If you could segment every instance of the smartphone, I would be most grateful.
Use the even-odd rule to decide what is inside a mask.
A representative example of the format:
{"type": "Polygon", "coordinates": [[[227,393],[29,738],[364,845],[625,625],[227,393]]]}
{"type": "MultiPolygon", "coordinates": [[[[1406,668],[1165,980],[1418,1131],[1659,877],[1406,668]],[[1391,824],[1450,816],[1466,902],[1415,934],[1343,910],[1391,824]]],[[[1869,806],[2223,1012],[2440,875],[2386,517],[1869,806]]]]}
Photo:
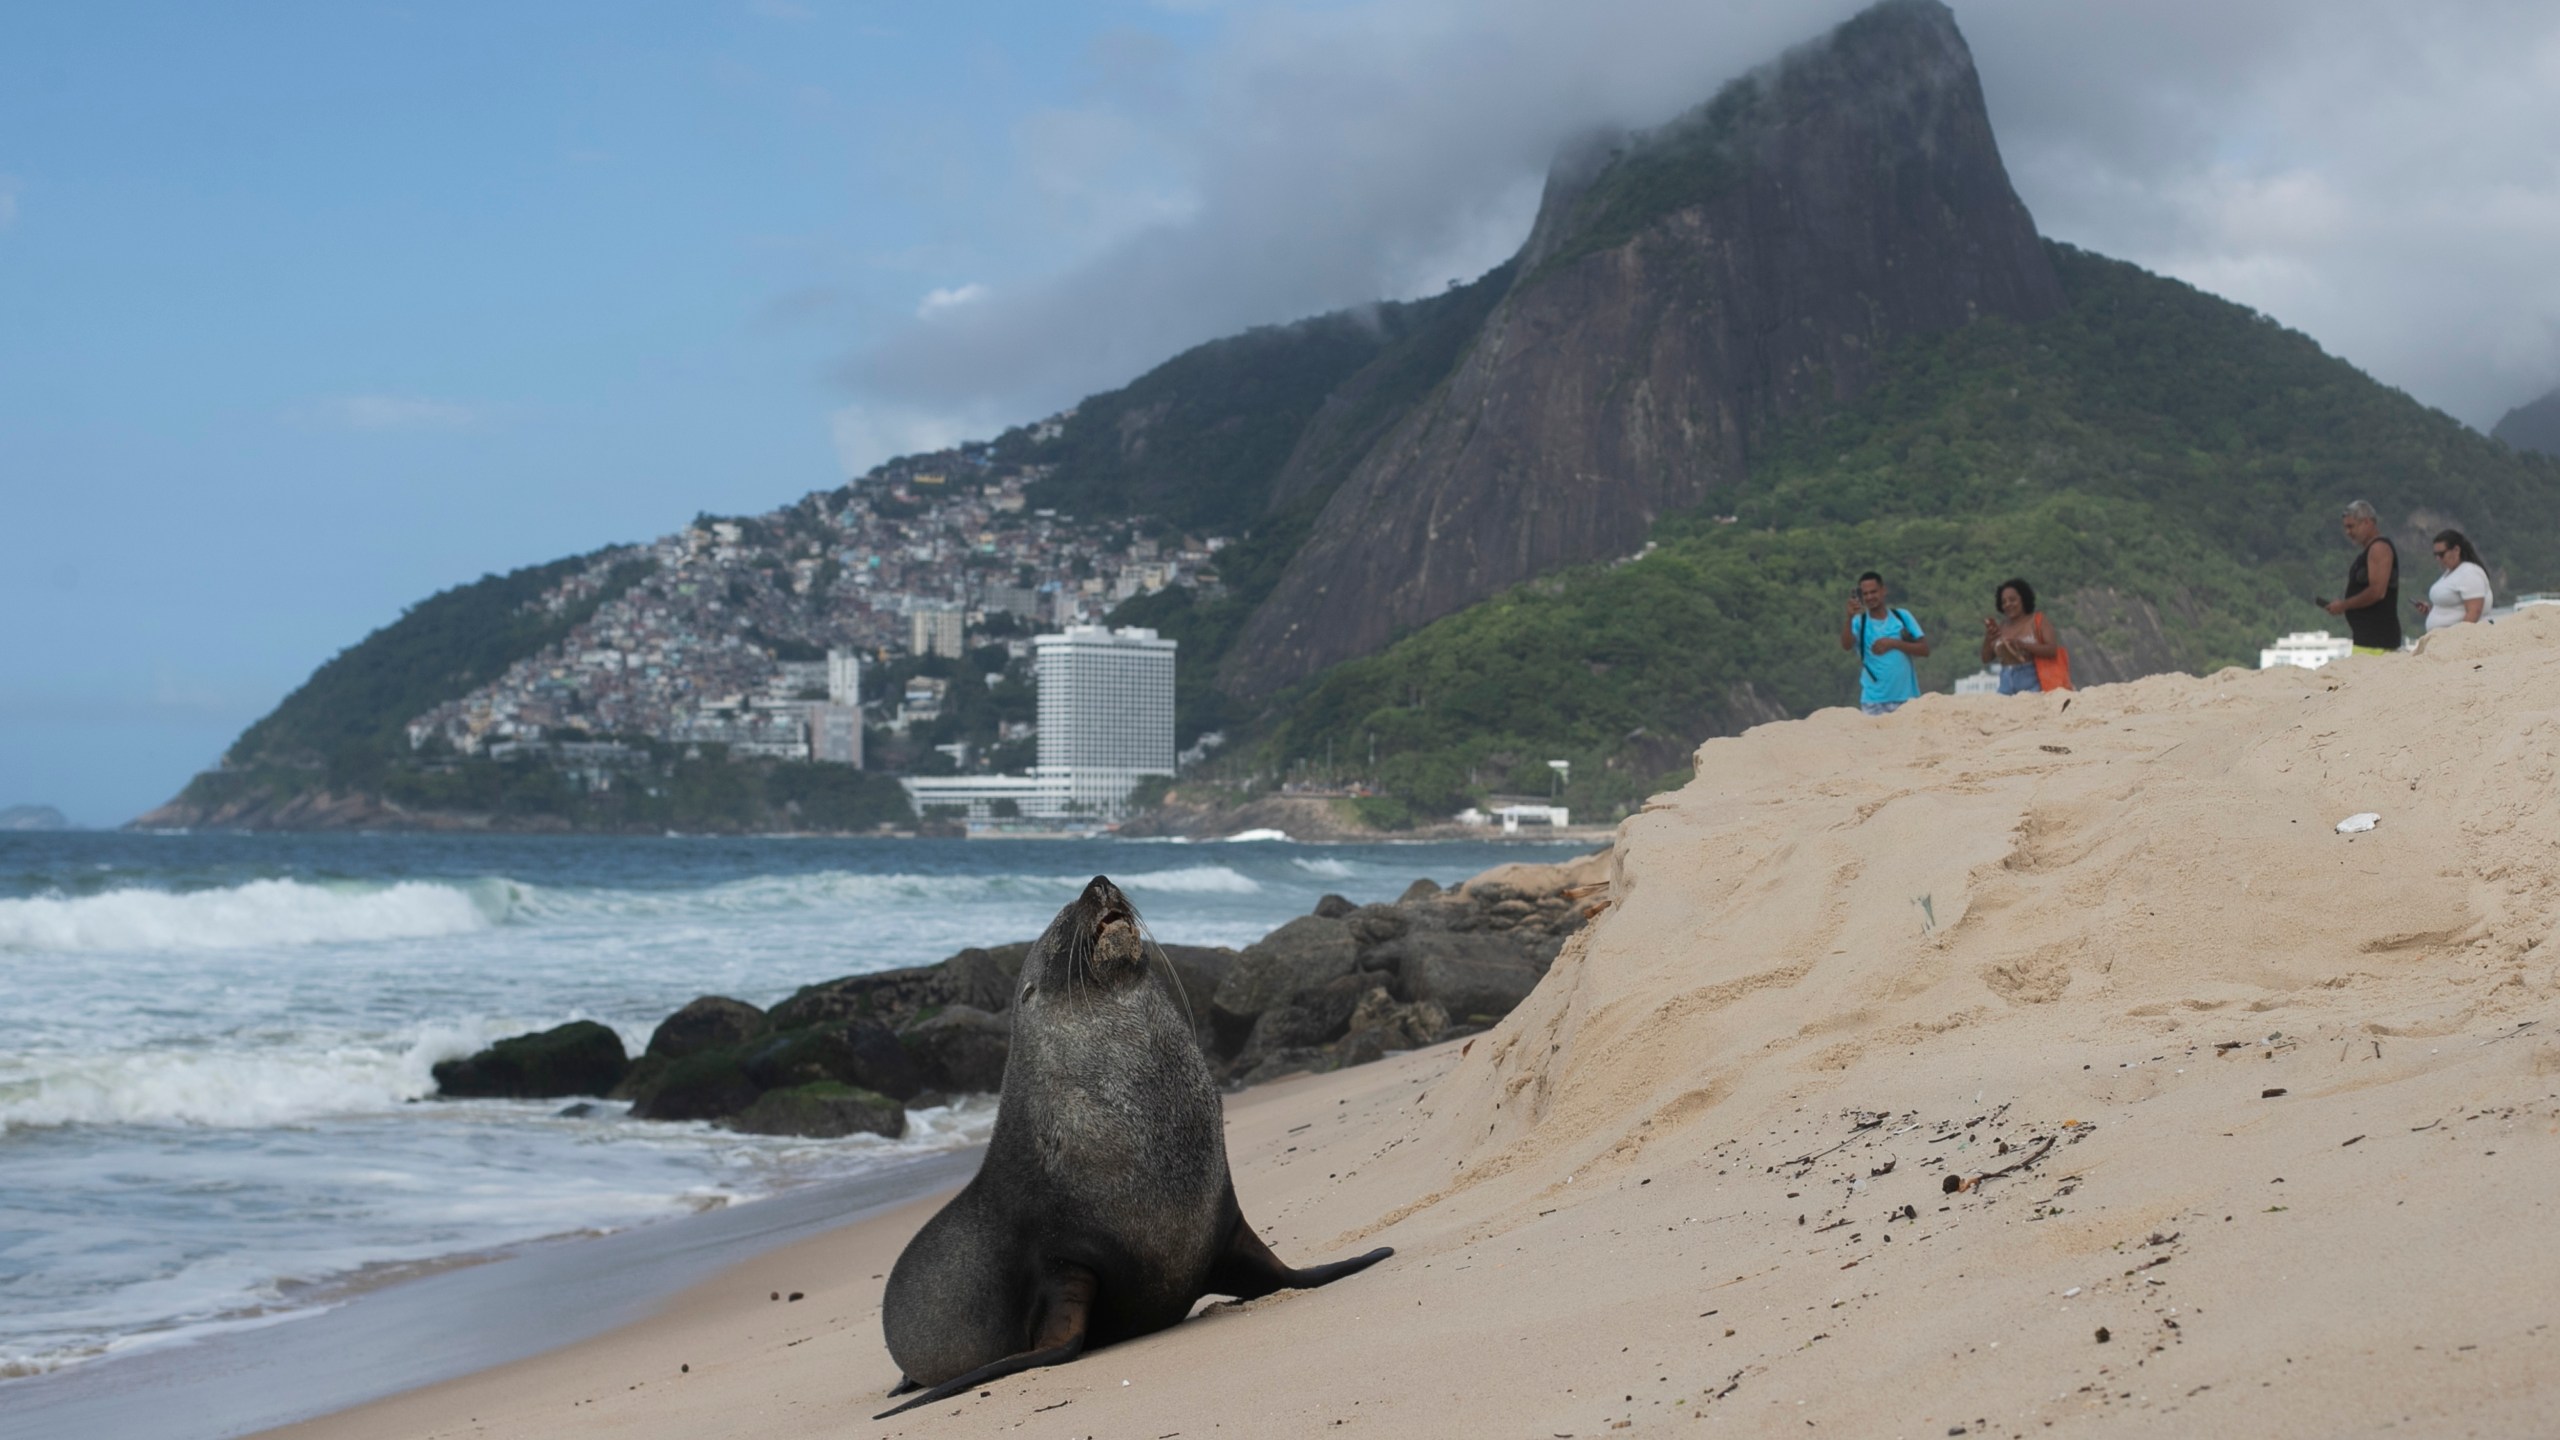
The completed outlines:
{"type": "Polygon", "coordinates": [[[2314,604],[2325,609],[2331,602],[2329,598],[2325,597],[2315,597],[2314,604]]]}

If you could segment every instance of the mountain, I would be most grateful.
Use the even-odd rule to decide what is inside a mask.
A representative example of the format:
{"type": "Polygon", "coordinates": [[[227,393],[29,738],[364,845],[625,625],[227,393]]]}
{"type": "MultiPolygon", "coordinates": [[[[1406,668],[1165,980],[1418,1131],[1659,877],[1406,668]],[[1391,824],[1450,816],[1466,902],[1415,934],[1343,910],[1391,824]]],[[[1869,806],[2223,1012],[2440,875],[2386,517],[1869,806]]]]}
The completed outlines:
{"type": "Polygon", "coordinates": [[[2492,436],[2517,450],[2560,456],[2560,387],[2551,392],[2508,412],[2492,430],[2492,436]]]}
{"type": "Polygon", "coordinates": [[[1362,785],[1369,819],[1394,824],[1504,792],[1545,793],[1562,758],[1577,813],[1620,812],[1680,770],[1699,739],[1843,701],[1850,673],[1833,637],[1849,577],[1878,567],[1941,643],[1921,675],[1934,688],[1975,667],[1969,641],[1998,579],[2031,578],[2089,682],[2242,663],[2282,631],[2335,625],[2307,601],[2340,585],[2339,505],[2369,497],[2416,567],[2432,530],[2457,524],[2483,543],[2500,593],[2560,586],[2560,461],[2501,445],[2382,385],[2267,317],[2121,263],[2040,239],[2009,186],[1962,36],[1935,0],[1888,0],[1655,131],[1579,143],[1554,165],[1536,227],[1515,259],[1443,294],[1261,328],[1196,347],[1064,414],[933,455],[899,457],[839,491],[447,590],[332,659],[154,820],[169,824],[470,824],[639,829],[862,828],[899,821],[903,799],[823,764],[739,763],[699,725],[721,704],[741,742],[757,705],[797,694],[790,672],[841,645],[887,656],[871,675],[873,765],[947,767],[936,746],[1020,764],[1029,690],[999,643],[1066,603],[1177,637],[1179,743],[1222,729],[1231,743],[1199,783],[1252,794],[1288,774],[1362,785]],[[910,609],[961,605],[991,614],[963,655],[902,658],[910,609]],[[939,718],[903,719],[909,683],[946,696],[939,718]]]}
{"type": "Polygon", "coordinates": [[[1262,697],[1513,584],[1563,565],[1633,552],[1659,517],[1708,502],[1742,481],[1757,447],[1785,417],[1855,398],[1875,382],[1894,343],[1994,316],[2029,322],[2058,313],[2064,296],[2004,171],[1967,48],[1947,9],[1933,0],[1888,0],[1652,133],[1579,146],[1556,166],[1512,279],[1455,370],[1358,461],[1226,661],[1228,689],[1262,697]]]}
{"type": "Polygon", "coordinates": [[[2560,459],[2520,455],[2365,375],[2262,315],[2125,263],[2050,245],[2066,308],[2032,324],[1995,319],[1903,343],[1883,357],[1878,379],[1858,401],[1778,427],[1715,515],[1692,511],[1657,522],[1640,557],[1551,572],[1337,666],[1289,694],[1255,763],[1267,774],[1322,772],[1329,757],[1360,757],[1335,773],[1384,792],[1367,807],[1382,822],[1444,813],[1488,792],[1547,793],[1550,758],[1571,762],[1576,813],[1615,814],[1681,777],[1698,740],[1850,700],[1856,667],[1834,639],[1850,577],[1877,567],[1938,642],[1919,672],[1931,690],[1975,669],[1979,624],[2003,578],[2026,576],[2057,623],[2082,684],[2255,663],[2258,649],[2288,630],[2339,628],[2308,597],[2338,593],[2351,552],[2337,537],[2337,511],[2352,497],[2373,500],[2412,566],[2426,565],[2425,536],[2453,525],[2482,541],[2501,594],[2560,581],[2560,459]]]}

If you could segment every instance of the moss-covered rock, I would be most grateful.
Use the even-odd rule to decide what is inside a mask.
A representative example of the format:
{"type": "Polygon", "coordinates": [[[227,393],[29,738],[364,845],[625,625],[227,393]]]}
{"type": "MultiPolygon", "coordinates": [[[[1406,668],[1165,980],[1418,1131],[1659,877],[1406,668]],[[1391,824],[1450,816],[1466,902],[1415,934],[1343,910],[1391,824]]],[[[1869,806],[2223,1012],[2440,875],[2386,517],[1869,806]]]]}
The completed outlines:
{"type": "Polygon", "coordinates": [[[709,1049],[744,1043],[766,1032],[768,1025],[765,1012],[753,1005],[727,997],[708,995],[696,998],[661,1022],[653,1033],[644,1054],[670,1062],[709,1049]]]}
{"type": "Polygon", "coordinates": [[[666,1064],[653,1082],[632,1095],[632,1117],[653,1120],[714,1120],[736,1114],[751,1105],[764,1088],[747,1074],[743,1047],[731,1046],[702,1051],[666,1064]]]}
{"type": "Polygon", "coordinates": [[[857,1017],[773,1035],[743,1048],[744,1073],[761,1089],[783,1089],[821,1081],[830,1081],[903,1099],[914,1095],[925,1084],[914,1062],[893,1031],[877,1021],[857,1017]]]}
{"type": "Polygon", "coordinates": [[[898,1034],[926,1085],[943,1092],[1000,1092],[1009,1052],[1010,1022],[975,1006],[950,1005],[906,1028],[898,1034]]]}
{"type": "Polygon", "coordinates": [[[508,1037],[467,1058],[436,1063],[431,1072],[440,1096],[451,1098],[551,1098],[582,1095],[604,1096],[614,1090],[630,1065],[620,1038],[611,1028],[593,1021],[577,1021],[548,1030],[508,1037]]]}
{"type": "Polygon", "coordinates": [[[905,1109],[897,1101],[874,1092],[831,1081],[821,1081],[766,1092],[724,1124],[742,1133],[832,1138],[864,1132],[899,1139],[906,1131],[905,1109]]]}

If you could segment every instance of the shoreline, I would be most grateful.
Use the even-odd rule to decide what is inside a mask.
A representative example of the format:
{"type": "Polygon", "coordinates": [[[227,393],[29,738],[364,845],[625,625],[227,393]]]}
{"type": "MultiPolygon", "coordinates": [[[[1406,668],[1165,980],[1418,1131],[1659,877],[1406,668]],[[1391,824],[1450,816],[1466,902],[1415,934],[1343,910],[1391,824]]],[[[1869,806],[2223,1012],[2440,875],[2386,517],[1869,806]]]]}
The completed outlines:
{"type": "Polygon", "coordinates": [[[2544,1244],[2560,1152],[2560,615],[2399,658],[2347,660],[2322,671],[2157,678],[2040,700],[1926,697],[1882,723],[1835,711],[1708,744],[1695,783],[1630,820],[1609,859],[1609,902],[1517,1010],[1477,1036],[1232,1096],[1226,1146],[1244,1216],[1293,1265],[1392,1245],[1392,1259],[1326,1288],[1209,1305],[1174,1327],[875,1423],[894,1373],[877,1325],[884,1271],[931,1205],[922,1201],[713,1278],[648,1320],[567,1349],[310,1422],[288,1440],[611,1435],[616,1440],[979,1435],[1613,1435],[2538,1435],[2560,1406],[2560,1252],[2544,1244]],[[792,1273],[824,1277],[799,1307],[766,1298],[792,1273]],[[2338,818],[2371,810],[2380,827],[2340,833],[2338,818]]]}
{"type": "Polygon", "coordinates": [[[121,1440],[225,1440],[364,1406],[409,1391],[531,1360],[647,1320],[690,1288],[771,1252],[870,1219],[962,1182],[974,1171],[982,1146],[909,1159],[863,1175],[789,1189],[757,1200],[601,1235],[564,1236],[355,1290],[340,1300],[277,1316],[267,1324],[138,1348],[0,1385],[0,1440],[50,1440],[73,1435],[115,1435],[121,1440]]]}

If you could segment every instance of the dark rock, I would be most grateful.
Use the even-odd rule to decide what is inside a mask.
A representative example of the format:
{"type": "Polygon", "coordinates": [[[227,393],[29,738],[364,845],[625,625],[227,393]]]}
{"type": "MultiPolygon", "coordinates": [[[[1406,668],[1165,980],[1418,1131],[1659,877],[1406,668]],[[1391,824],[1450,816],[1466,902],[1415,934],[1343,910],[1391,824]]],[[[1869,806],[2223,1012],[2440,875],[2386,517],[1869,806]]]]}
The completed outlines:
{"type": "Polygon", "coordinates": [[[1426,877],[1417,879],[1404,891],[1397,902],[1398,905],[1405,905],[1439,896],[1443,889],[1434,881],[1426,877]]]}
{"type": "Polygon", "coordinates": [[[1397,974],[1401,996],[1412,1002],[1435,1001],[1453,1022],[1485,1024],[1507,1015],[1534,989],[1542,971],[1499,932],[1417,932],[1393,943],[1398,952],[1397,974]]]}
{"type": "Polygon", "coordinates": [[[594,1021],[577,1021],[546,1031],[509,1037],[466,1059],[439,1062],[431,1070],[440,1095],[453,1098],[552,1098],[581,1095],[604,1096],[613,1090],[630,1065],[620,1037],[610,1028],[594,1021]]]}
{"type": "Polygon", "coordinates": [[[1213,993],[1213,1021],[1220,1049],[1229,1053],[1241,1045],[1256,1018],[1270,1006],[1299,991],[1310,989],[1355,970],[1358,948],[1346,923],[1339,919],[1312,915],[1295,918],[1243,951],[1213,993]]]}
{"type": "Polygon", "coordinates": [[[993,947],[964,949],[942,963],[951,1004],[962,1005],[997,1014],[1011,1008],[1031,941],[993,947]]]}
{"type": "Polygon", "coordinates": [[[1321,1047],[1344,1033],[1364,993],[1376,987],[1366,977],[1354,974],[1338,976],[1322,985],[1297,992],[1284,1001],[1266,1008],[1256,1019],[1232,1066],[1234,1073],[1248,1073],[1272,1055],[1288,1051],[1321,1047]]]}
{"type": "MultiPolygon", "coordinates": [[[[975,1006],[953,1004],[899,1032],[898,1037],[923,1083],[942,1091],[989,1093],[1000,1092],[1009,1050],[1010,1025],[1006,1019],[975,1006]]],[[[910,1097],[922,1109],[922,1097],[910,1097]]]]}
{"type": "Polygon", "coordinates": [[[671,1061],[711,1048],[742,1043],[763,1033],[766,1027],[765,1012],[750,1004],[725,997],[706,995],[695,999],[660,1023],[652,1035],[644,1055],[671,1061]]]}
{"type": "Polygon", "coordinates": [[[902,1099],[915,1093],[925,1082],[897,1034],[876,1020],[853,1018],[770,1036],[747,1047],[740,1068],[761,1089],[785,1089],[828,1080],[902,1099]]]}
{"type": "Polygon", "coordinates": [[[649,1085],[633,1088],[631,1116],[640,1119],[673,1121],[718,1119],[743,1111],[764,1089],[747,1075],[744,1066],[744,1047],[720,1047],[668,1062],[649,1085]]]}
{"type": "MultiPolygon", "coordinates": [[[[1398,906],[1371,905],[1360,908],[1349,920],[1356,942],[1365,947],[1374,946],[1402,936],[1414,923],[1398,906]]],[[[1364,952],[1362,964],[1367,965],[1367,957],[1364,952]]]]}
{"type": "Polygon", "coordinates": [[[555,1118],[589,1118],[599,1112],[599,1107],[592,1102],[580,1101],[564,1107],[555,1113],[555,1118]]]}
{"type": "Polygon", "coordinates": [[[1182,997],[1192,1019],[1196,1038],[1205,1055],[1218,1053],[1212,999],[1240,957],[1237,951],[1224,947],[1161,945],[1162,950],[1179,980],[1182,997]]]}
{"type": "Polygon", "coordinates": [[[768,1017],[771,1030],[784,1031],[848,1019],[873,1019],[896,1029],[939,1007],[959,1003],[998,1013],[1010,1006],[1012,990],[1031,941],[1002,946],[965,950],[941,963],[850,976],[805,987],[773,1008],[768,1017]]]}
{"type": "Polygon", "coordinates": [[[1366,1038],[1386,1050],[1416,1049],[1434,1043],[1449,1026],[1448,1012],[1436,1001],[1399,1002],[1383,987],[1372,987],[1361,996],[1346,1024],[1346,1041],[1366,1038]]]}
{"type": "Polygon", "coordinates": [[[1903,341],[1995,317],[2028,323],[2061,313],[2067,303],[2052,261],[2006,176],[1971,56],[1949,10],[1933,0],[1893,0],[1731,83],[1716,99],[1646,135],[1600,137],[1557,160],[1531,233],[1500,298],[1445,372],[1348,467],[1280,581],[1227,650],[1219,688],[1255,701],[1481,599],[1562,566],[1632,554],[1660,516],[1723,500],[1747,481],[1750,456],[1788,422],[1853,400],[1880,380],[1903,341]]]}
{"type": "Polygon", "coordinates": [[[1349,916],[1360,907],[1341,895],[1329,893],[1320,897],[1312,913],[1318,917],[1338,919],[1349,916]]]}
{"type": "Polygon", "coordinates": [[[876,1093],[828,1080],[768,1091],[725,1123],[726,1128],[745,1133],[823,1138],[837,1138],[858,1133],[871,1133],[894,1139],[905,1135],[906,1111],[897,1101],[876,1093]]]}

